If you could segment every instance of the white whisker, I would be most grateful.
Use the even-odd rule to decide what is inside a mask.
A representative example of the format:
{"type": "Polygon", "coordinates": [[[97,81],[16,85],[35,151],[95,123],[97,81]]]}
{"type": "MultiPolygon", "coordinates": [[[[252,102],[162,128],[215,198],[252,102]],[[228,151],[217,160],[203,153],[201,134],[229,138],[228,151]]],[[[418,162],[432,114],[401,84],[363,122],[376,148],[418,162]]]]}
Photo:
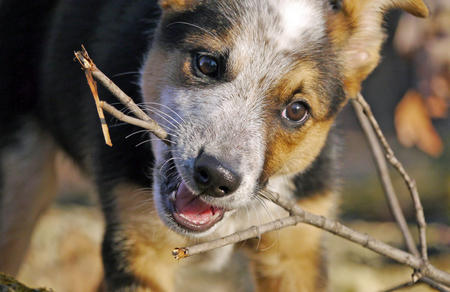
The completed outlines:
{"type": "Polygon", "coordinates": [[[173,113],[184,123],[186,122],[178,113],[168,106],[160,103],[154,102],[146,102],[142,104],[144,105],[149,104],[159,106],[161,106],[167,109],[171,112],[173,113]]]}

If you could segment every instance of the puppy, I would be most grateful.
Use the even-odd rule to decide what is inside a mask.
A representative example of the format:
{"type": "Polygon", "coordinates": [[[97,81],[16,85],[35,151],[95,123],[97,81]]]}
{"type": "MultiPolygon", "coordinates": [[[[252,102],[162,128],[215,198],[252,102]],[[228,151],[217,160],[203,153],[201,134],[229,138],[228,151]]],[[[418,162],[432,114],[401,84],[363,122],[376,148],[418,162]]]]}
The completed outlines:
{"type": "MultiPolygon", "coordinates": [[[[226,267],[235,247],[229,246],[180,262],[171,258],[170,249],[217,238],[245,228],[287,216],[287,212],[260,197],[258,192],[266,187],[296,201],[304,208],[318,214],[331,217],[336,206],[333,167],[334,142],[329,133],[336,115],[348,99],[359,92],[361,83],[376,66],[384,36],[382,26],[383,13],[392,8],[400,8],[423,18],[428,12],[422,0],[160,0],[41,1],[32,4],[9,0],[0,1],[2,103],[1,107],[0,216],[0,271],[17,274],[36,220],[55,194],[53,161],[56,149],[63,149],[95,183],[103,208],[106,226],[102,249],[105,275],[104,287],[109,291],[181,291],[191,280],[189,272],[220,271],[226,267]],[[104,145],[95,108],[83,74],[72,59],[72,52],[85,44],[98,66],[170,133],[170,146],[129,125],[110,121],[113,148],[104,145]]],[[[257,291],[325,291],[327,287],[322,234],[319,230],[302,225],[263,235],[242,245],[248,256],[257,291]]],[[[100,89],[100,96],[111,103],[116,102],[108,92],[100,89]]]]}

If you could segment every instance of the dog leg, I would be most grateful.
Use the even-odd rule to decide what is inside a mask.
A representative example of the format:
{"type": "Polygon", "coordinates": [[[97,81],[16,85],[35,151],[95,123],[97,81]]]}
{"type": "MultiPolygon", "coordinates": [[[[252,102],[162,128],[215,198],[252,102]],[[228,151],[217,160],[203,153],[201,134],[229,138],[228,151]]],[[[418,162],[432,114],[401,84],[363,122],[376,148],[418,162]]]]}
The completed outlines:
{"type": "Polygon", "coordinates": [[[152,192],[148,189],[142,189],[135,186],[121,183],[108,192],[100,192],[111,194],[107,199],[103,194],[102,198],[107,224],[107,229],[104,239],[102,252],[105,270],[105,283],[107,291],[150,291],[155,292],[162,291],[167,292],[174,291],[175,271],[181,264],[174,260],[170,252],[174,247],[186,245],[186,241],[183,237],[169,230],[158,217],[153,201],[152,192]]]}
{"type": "Polygon", "coordinates": [[[30,122],[19,129],[14,136],[3,138],[11,141],[4,140],[5,143],[1,150],[0,163],[0,271],[16,276],[27,251],[32,233],[38,219],[50,203],[56,192],[56,184],[54,163],[56,148],[51,139],[37,126],[30,122]]]}
{"type": "MultiPolygon", "coordinates": [[[[322,231],[314,227],[301,224],[296,226],[273,232],[263,235],[260,242],[254,239],[253,244],[257,244],[258,250],[252,249],[249,256],[251,261],[251,265],[257,291],[281,291],[285,292],[316,291],[326,291],[327,284],[327,273],[324,256],[323,241],[324,235],[322,231]]],[[[299,204],[306,210],[323,215],[328,215],[333,208],[334,201],[332,192],[327,194],[317,195],[300,201],[299,204]]]]}

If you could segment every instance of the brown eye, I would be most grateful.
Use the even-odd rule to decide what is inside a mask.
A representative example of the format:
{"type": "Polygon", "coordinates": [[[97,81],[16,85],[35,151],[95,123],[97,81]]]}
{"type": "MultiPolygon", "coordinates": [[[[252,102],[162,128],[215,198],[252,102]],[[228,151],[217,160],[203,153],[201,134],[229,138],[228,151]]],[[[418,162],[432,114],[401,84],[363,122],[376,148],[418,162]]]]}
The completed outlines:
{"type": "Polygon", "coordinates": [[[197,67],[200,72],[205,75],[212,78],[217,77],[219,68],[218,61],[213,57],[206,55],[198,55],[197,58],[197,67]]]}
{"type": "Polygon", "coordinates": [[[343,0],[330,0],[330,4],[331,8],[335,11],[341,10],[343,5],[343,0]]]}
{"type": "Polygon", "coordinates": [[[282,113],[283,118],[287,119],[288,120],[297,124],[303,124],[308,119],[309,115],[309,109],[306,103],[302,101],[296,101],[291,103],[286,107],[282,113]]]}

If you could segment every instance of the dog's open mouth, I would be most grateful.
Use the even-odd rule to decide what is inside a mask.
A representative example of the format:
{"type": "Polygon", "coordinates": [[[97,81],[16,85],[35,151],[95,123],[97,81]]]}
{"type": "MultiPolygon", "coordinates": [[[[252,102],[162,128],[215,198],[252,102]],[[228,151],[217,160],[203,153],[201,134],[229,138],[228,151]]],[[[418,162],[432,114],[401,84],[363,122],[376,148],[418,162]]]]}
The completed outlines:
{"type": "Polygon", "coordinates": [[[165,166],[162,172],[163,176],[162,193],[169,194],[164,200],[166,212],[179,227],[185,230],[193,232],[202,232],[207,231],[223,219],[225,213],[225,209],[209,204],[202,199],[201,196],[195,194],[187,187],[186,183],[182,180],[172,159],[171,154],[167,158],[168,163],[165,166]]]}
{"type": "Polygon", "coordinates": [[[178,224],[189,230],[199,232],[206,231],[217,223],[224,217],[225,210],[211,205],[205,202],[198,196],[192,193],[187,187],[184,182],[181,182],[171,199],[173,206],[173,217],[178,224]]]}

